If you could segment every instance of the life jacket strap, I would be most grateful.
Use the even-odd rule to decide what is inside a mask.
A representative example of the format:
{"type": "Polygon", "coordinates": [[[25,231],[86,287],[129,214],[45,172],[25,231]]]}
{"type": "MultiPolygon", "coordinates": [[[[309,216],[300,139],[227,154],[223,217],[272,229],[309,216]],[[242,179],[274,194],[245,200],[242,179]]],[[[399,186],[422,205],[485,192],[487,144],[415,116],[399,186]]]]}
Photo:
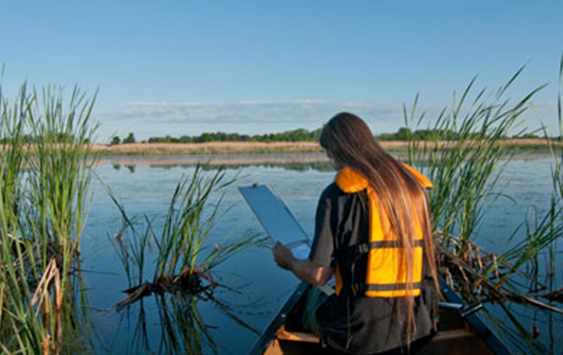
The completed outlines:
{"type": "MultiPolygon", "coordinates": [[[[404,243],[400,240],[391,240],[389,241],[376,241],[368,243],[363,243],[352,246],[348,248],[348,252],[354,254],[364,254],[369,252],[370,250],[382,248],[402,248],[404,243]]],[[[423,239],[418,239],[413,242],[412,247],[423,247],[423,239]]]]}
{"type": "MultiPolygon", "coordinates": [[[[379,284],[369,284],[369,285],[362,283],[356,283],[349,286],[348,293],[343,290],[345,294],[349,294],[353,296],[362,296],[367,291],[402,291],[407,290],[407,283],[379,284]]],[[[421,282],[416,282],[412,284],[412,290],[421,289],[421,282]]]]}

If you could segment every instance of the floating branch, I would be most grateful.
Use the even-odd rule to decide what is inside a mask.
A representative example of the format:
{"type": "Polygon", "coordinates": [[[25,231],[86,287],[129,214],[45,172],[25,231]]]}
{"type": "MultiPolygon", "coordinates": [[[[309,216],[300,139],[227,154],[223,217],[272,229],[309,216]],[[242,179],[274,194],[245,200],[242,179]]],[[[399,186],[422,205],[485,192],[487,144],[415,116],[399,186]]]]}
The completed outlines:
{"type": "Polygon", "coordinates": [[[448,283],[467,298],[475,298],[483,302],[499,302],[507,300],[530,305],[554,312],[563,314],[563,308],[554,306],[536,298],[543,298],[549,301],[557,301],[563,304],[563,288],[545,293],[522,292],[522,285],[517,284],[514,280],[507,282],[507,275],[513,278],[517,276],[534,283],[541,289],[549,289],[546,285],[539,283],[534,277],[523,272],[512,264],[495,254],[486,252],[470,240],[461,240],[453,236],[444,236],[440,231],[436,235],[439,263],[439,271],[448,283]],[[463,242],[464,253],[460,254],[457,249],[463,242]],[[442,244],[447,239],[451,248],[447,248],[442,244]]]}

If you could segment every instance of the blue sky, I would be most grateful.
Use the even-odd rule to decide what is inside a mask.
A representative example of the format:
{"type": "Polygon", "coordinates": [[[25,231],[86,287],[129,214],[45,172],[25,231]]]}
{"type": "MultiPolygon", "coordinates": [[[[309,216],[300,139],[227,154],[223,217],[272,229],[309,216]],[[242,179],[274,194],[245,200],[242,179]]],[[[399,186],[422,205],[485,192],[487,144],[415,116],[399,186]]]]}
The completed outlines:
{"type": "Polygon", "coordinates": [[[453,90],[462,90],[475,74],[479,76],[478,86],[495,88],[504,82],[523,64],[528,67],[509,95],[516,99],[543,83],[551,84],[536,97],[536,108],[527,117],[529,127],[536,127],[539,120],[555,128],[558,66],[563,48],[563,1],[359,1],[137,1],[5,1],[0,8],[0,63],[7,65],[3,81],[5,93],[13,93],[24,80],[39,87],[54,82],[70,89],[75,83],[90,93],[100,88],[94,116],[102,123],[98,139],[105,141],[113,132],[122,136],[133,131],[138,138],[159,135],[193,135],[208,131],[252,133],[272,132],[301,127],[318,128],[335,113],[344,110],[355,112],[364,117],[376,133],[395,131],[402,123],[401,105],[411,103],[417,92],[421,93],[421,106],[432,113],[451,101],[453,90]]]}

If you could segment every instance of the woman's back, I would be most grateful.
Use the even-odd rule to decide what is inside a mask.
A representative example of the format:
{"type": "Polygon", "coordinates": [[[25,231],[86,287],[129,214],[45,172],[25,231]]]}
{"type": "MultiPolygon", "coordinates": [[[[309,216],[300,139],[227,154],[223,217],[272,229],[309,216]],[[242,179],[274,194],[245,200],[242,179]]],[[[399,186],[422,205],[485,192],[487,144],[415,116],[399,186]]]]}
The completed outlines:
{"type": "MultiPolygon", "coordinates": [[[[369,212],[364,201],[366,197],[366,190],[354,193],[345,193],[334,183],[327,187],[321,196],[317,213],[316,226],[319,237],[315,239],[310,259],[321,264],[327,264],[327,255],[334,255],[343,285],[340,295],[333,294],[320,307],[317,312],[317,318],[327,344],[335,348],[355,353],[376,353],[391,350],[405,344],[405,337],[407,323],[406,312],[400,298],[394,297],[366,297],[362,295],[353,296],[348,290],[350,286],[364,280],[368,261],[367,253],[359,254],[350,253],[349,250],[356,250],[358,245],[365,245],[369,237],[369,212]]],[[[415,298],[415,330],[411,334],[411,342],[424,337],[435,331],[437,306],[437,297],[431,275],[425,273],[422,283],[420,296],[415,298]]]]}

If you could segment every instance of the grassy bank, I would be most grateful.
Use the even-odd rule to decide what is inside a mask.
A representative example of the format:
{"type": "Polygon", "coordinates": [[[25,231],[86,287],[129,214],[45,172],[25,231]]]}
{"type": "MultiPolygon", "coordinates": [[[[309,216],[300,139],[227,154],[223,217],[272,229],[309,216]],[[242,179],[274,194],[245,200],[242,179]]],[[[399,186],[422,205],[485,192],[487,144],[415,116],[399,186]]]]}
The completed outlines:
{"type": "MultiPolygon", "coordinates": [[[[209,142],[205,143],[136,143],[115,145],[111,146],[103,145],[95,145],[91,148],[93,152],[108,156],[119,155],[178,155],[185,154],[189,155],[206,154],[251,154],[317,152],[322,152],[323,150],[317,142],[273,142],[269,143],[263,142],[209,142]]],[[[549,145],[545,139],[508,139],[504,140],[499,140],[497,143],[507,148],[517,150],[549,150],[549,145]]],[[[381,144],[387,149],[391,151],[407,151],[409,143],[408,141],[382,141],[381,144]]],[[[456,145],[458,142],[446,141],[442,141],[437,144],[442,148],[450,148],[456,145]]],[[[429,141],[420,142],[421,145],[435,146],[436,142],[429,141]]],[[[553,142],[556,147],[562,147],[561,142],[553,142]]]]}
{"type": "Polygon", "coordinates": [[[187,154],[191,155],[202,154],[259,154],[270,153],[293,152],[317,152],[322,150],[317,142],[275,142],[271,143],[261,142],[208,142],[206,143],[136,143],[115,145],[111,146],[101,145],[94,145],[94,151],[103,155],[168,155],[187,154]]]}

